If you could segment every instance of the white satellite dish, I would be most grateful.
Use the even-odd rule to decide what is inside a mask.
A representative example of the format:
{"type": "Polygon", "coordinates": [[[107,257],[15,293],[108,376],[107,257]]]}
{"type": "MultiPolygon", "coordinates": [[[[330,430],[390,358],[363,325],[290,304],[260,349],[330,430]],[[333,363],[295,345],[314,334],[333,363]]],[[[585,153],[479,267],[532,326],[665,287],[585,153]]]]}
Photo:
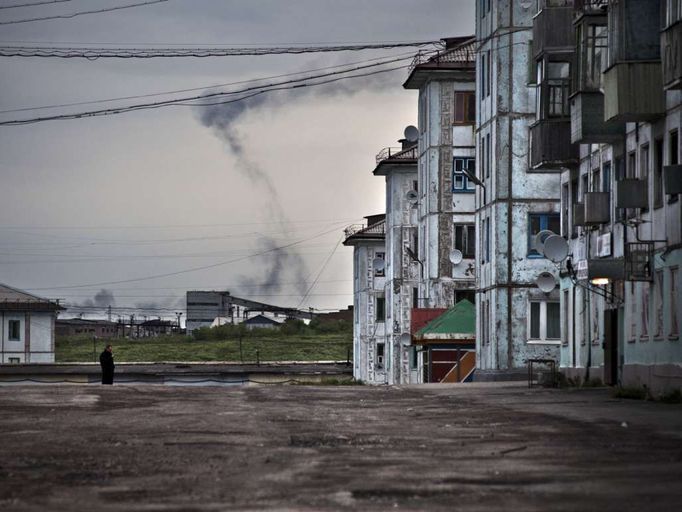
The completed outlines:
{"type": "Polygon", "coordinates": [[[569,247],[567,241],[562,237],[558,235],[552,235],[545,240],[543,250],[545,257],[555,263],[559,263],[566,259],[568,255],[569,247]]]}
{"type": "Polygon", "coordinates": [[[414,190],[409,190],[405,195],[405,197],[406,201],[412,204],[416,203],[418,200],[418,192],[414,190]]]}
{"type": "Polygon", "coordinates": [[[404,133],[405,139],[406,139],[411,142],[417,142],[419,137],[419,133],[418,129],[414,126],[410,125],[405,128],[404,133]]]}
{"type": "Polygon", "coordinates": [[[385,269],[385,260],[382,258],[377,257],[373,259],[372,264],[374,269],[378,271],[381,271],[385,269]]]}
{"type": "Polygon", "coordinates": [[[400,341],[402,345],[407,346],[411,344],[411,335],[408,333],[404,333],[400,335],[400,341]]]}
{"type": "Polygon", "coordinates": [[[547,272],[542,272],[537,278],[535,282],[539,289],[545,293],[550,293],[556,286],[556,279],[551,273],[547,272]]]}
{"type": "Polygon", "coordinates": [[[544,245],[547,238],[556,234],[550,230],[542,230],[536,234],[533,240],[533,247],[539,254],[544,255],[544,245]]]}
{"type": "Polygon", "coordinates": [[[463,254],[460,250],[456,249],[453,249],[449,254],[449,258],[450,260],[453,265],[457,265],[462,262],[463,258],[463,254]]]}

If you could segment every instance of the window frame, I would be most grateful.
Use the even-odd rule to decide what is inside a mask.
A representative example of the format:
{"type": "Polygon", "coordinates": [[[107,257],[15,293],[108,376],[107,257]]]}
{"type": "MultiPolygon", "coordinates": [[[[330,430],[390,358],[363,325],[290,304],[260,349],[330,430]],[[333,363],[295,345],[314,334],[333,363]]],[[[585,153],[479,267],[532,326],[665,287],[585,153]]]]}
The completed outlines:
{"type": "Polygon", "coordinates": [[[461,162],[462,169],[467,169],[472,175],[476,176],[476,161],[475,157],[453,156],[452,183],[452,193],[475,193],[475,185],[467,176],[463,171],[457,171],[458,162],[461,162]],[[457,186],[458,180],[461,184],[461,186],[457,186]],[[470,168],[473,164],[473,170],[470,168]]]}
{"type": "Polygon", "coordinates": [[[540,221],[540,231],[549,229],[550,221],[554,220],[558,223],[559,229],[554,233],[560,235],[561,231],[561,213],[548,212],[544,213],[529,213],[527,222],[528,232],[528,247],[527,258],[546,258],[540,254],[532,247],[533,243],[533,238],[539,231],[533,234],[532,229],[532,223],[533,219],[538,218],[540,221]]]}
{"type": "Polygon", "coordinates": [[[454,103],[453,114],[453,125],[468,125],[475,124],[476,120],[476,109],[475,92],[471,91],[455,91],[453,99],[454,103]]]}
{"type": "Polygon", "coordinates": [[[458,223],[454,225],[454,248],[460,250],[462,253],[464,259],[475,259],[476,249],[476,237],[475,224],[471,223],[458,223]],[[461,231],[461,236],[457,233],[461,231]],[[462,243],[458,243],[461,239],[462,243]]]}
{"type": "Polygon", "coordinates": [[[550,299],[545,299],[529,298],[527,308],[527,343],[536,343],[561,345],[562,341],[561,310],[560,300],[550,299]],[[551,303],[557,305],[559,316],[558,314],[556,329],[558,333],[558,337],[549,338],[547,335],[548,329],[547,305],[551,303]],[[532,337],[533,323],[533,304],[538,304],[538,337],[532,337]]]}
{"type": "Polygon", "coordinates": [[[21,320],[15,319],[9,319],[8,322],[8,332],[7,330],[8,341],[22,341],[21,332],[21,320]]]}

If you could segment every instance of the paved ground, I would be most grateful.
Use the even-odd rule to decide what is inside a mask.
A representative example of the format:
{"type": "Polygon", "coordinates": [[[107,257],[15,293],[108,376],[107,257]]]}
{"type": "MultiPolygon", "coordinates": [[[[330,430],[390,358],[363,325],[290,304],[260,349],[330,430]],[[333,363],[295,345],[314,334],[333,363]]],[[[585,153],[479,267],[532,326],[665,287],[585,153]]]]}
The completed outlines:
{"type": "Polygon", "coordinates": [[[516,385],[475,384],[397,388],[285,386],[232,388],[141,386],[26,386],[0,387],[0,510],[148,511],[273,510],[561,510],[570,511],[679,510],[682,490],[682,406],[610,399],[607,390],[572,391],[529,389],[516,385]]]}

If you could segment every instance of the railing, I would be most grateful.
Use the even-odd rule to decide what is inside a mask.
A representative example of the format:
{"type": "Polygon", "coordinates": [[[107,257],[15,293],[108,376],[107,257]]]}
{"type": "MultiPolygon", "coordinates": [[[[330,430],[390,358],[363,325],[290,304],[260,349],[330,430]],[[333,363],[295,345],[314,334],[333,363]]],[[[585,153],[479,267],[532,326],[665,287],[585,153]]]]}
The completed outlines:
{"type": "Polygon", "coordinates": [[[408,75],[419,65],[428,63],[438,65],[441,63],[464,62],[475,63],[475,57],[476,47],[473,42],[470,44],[446,50],[437,51],[437,52],[421,50],[416,54],[408,68],[408,75]]]}
{"type": "Polygon", "coordinates": [[[417,146],[415,145],[411,147],[406,149],[395,147],[387,147],[382,149],[376,156],[376,162],[377,164],[385,160],[390,159],[418,159],[417,146]]]}
{"type": "Polygon", "coordinates": [[[344,230],[345,237],[348,238],[354,235],[359,234],[371,236],[374,235],[385,235],[385,222],[381,221],[368,227],[367,225],[363,224],[355,224],[347,227],[344,230]]]}

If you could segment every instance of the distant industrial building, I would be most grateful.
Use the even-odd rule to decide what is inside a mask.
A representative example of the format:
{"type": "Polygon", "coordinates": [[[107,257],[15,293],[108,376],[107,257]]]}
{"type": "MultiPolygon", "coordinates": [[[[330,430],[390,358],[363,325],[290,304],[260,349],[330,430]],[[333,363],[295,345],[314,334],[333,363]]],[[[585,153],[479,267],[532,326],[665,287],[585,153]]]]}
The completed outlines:
{"type": "Polygon", "coordinates": [[[204,327],[211,327],[217,325],[238,324],[258,314],[270,317],[271,320],[284,322],[287,318],[296,318],[309,321],[313,316],[312,312],[303,311],[293,308],[282,307],[232,296],[229,291],[188,291],[186,295],[187,310],[186,321],[187,334],[191,335],[194,330],[204,327]]]}
{"type": "Polygon", "coordinates": [[[72,318],[70,319],[57,319],[55,323],[55,334],[60,337],[85,335],[94,336],[98,338],[106,338],[117,337],[122,331],[120,323],[113,322],[105,320],[95,319],[72,318]]]}

